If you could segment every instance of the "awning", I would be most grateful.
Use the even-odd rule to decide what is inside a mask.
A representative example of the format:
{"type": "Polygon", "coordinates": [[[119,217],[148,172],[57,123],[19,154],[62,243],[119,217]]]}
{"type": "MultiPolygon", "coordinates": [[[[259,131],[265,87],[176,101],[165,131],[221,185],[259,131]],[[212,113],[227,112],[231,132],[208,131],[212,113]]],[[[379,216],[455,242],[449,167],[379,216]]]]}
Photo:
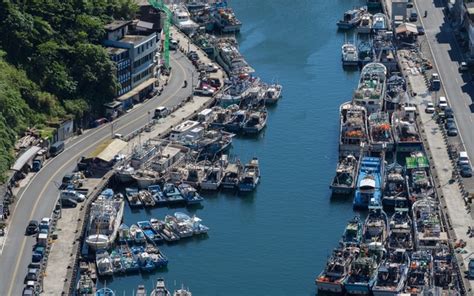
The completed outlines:
{"type": "Polygon", "coordinates": [[[396,29],[396,34],[407,33],[418,34],[418,30],[416,25],[411,23],[402,23],[404,24],[400,24],[396,29]]]}
{"type": "Polygon", "coordinates": [[[151,78],[149,79],[148,79],[134,88],[130,91],[117,98],[116,100],[121,102],[124,101],[125,101],[134,96],[138,94],[144,89],[153,83],[158,79],[154,78],[151,78]]]}
{"type": "Polygon", "coordinates": [[[99,145],[96,149],[89,157],[99,159],[105,162],[109,162],[113,160],[116,155],[120,153],[126,146],[128,144],[124,141],[119,139],[115,139],[113,140],[109,140],[105,141],[99,145]]]}
{"type": "Polygon", "coordinates": [[[12,170],[19,171],[25,166],[25,164],[35,157],[39,150],[41,150],[41,148],[37,146],[32,146],[27,150],[17,159],[12,168],[12,170]]]}

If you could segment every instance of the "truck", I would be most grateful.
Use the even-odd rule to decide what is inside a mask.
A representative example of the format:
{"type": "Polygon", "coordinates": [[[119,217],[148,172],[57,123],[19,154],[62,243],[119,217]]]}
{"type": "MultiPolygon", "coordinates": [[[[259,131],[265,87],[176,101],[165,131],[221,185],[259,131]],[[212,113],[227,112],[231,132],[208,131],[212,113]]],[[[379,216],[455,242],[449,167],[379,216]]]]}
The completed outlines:
{"type": "Polygon", "coordinates": [[[40,151],[34,159],[33,158],[32,165],[32,171],[34,172],[38,172],[43,166],[45,159],[46,159],[45,154],[40,151]]]}

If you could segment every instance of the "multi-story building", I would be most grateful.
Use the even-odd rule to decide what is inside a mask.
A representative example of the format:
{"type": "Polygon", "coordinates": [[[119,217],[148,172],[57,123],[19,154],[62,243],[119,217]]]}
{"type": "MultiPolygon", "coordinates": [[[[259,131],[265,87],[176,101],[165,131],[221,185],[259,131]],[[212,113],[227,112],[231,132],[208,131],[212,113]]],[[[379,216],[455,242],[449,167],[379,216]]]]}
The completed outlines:
{"type": "Polygon", "coordinates": [[[116,100],[122,103],[123,109],[128,109],[135,102],[141,101],[153,91],[156,80],[155,75],[155,63],[158,46],[157,32],[146,32],[140,31],[136,34],[129,34],[129,28],[132,23],[131,21],[115,21],[105,26],[106,34],[107,32],[106,40],[103,42],[116,66],[116,71],[117,79],[120,85],[116,100]]]}

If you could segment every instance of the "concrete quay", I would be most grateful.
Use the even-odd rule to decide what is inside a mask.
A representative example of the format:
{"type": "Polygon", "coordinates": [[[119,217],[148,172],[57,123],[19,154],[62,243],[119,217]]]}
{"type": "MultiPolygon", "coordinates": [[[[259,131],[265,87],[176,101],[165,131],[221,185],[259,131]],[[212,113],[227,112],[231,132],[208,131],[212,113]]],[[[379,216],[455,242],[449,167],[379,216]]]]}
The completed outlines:
{"type": "Polygon", "coordinates": [[[466,247],[461,249],[456,249],[456,255],[461,273],[460,275],[463,280],[466,291],[469,294],[474,281],[469,281],[464,278],[464,274],[469,260],[466,256],[474,251],[474,239],[469,237],[466,231],[468,226],[472,225],[472,217],[469,211],[467,211],[465,202],[460,190],[459,183],[452,181],[454,166],[453,161],[448,154],[447,137],[442,126],[439,125],[431,114],[427,114],[424,110],[428,102],[435,103],[427,87],[425,76],[420,72],[418,67],[412,62],[410,58],[414,53],[407,50],[398,50],[398,56],[401,67],[405,77],[414,96],[412,97],[413,101],[418,107],[418,117],[431,167],[438,193],[439,200],[442,206],[450,238],[452,244],[461,239],[466,242],[466,247]]]}
{"type": "MultiPolygon", "coordinates": [[[[113,175],[113,170],[101,179],[88,179],[87,183],[91,182],[95,184],[89,186],[93,191],[88,198],[87,204],[73,209],[64,209],[62,212],[62,217],[58,222],[57,229],[58,239],[52,243],[52,247],[49,256],[43,282],[43,290],[42,295],[69,295],[74,291],[75,287],[73,280],[80,252],[82,237],[87,226],[88,216],[87,210],[90,203],[102,190],[107,183],[109,178],[113,175]]],[[[199,112],[214,103],[214,97],[192,96],[189,100],[183,101],[173,106],[167,106],[173,111],[169,116],[164,119],[158,120],[150,120],[147,125],[129,133],[123,135],[128,142],[122,153],[126,155],[136,146],[150,139],[157,139],[166,135],[172,128],[180,123],[193,117],[199,112]]],[[[205,63],[210,63],[211,61],[201,49],[191,43],[189,46],[190,50],[196,51],[201,61],[205,63]]],[[[180,40],[180,44],[187,41],[187,37],[177,30],[176,28],[172,27],[173,38],[180,40]]],[[[226,76],[222,68],[216,73],[212,73],[212,77],[219,78],[222,83],[226,76]]]]}

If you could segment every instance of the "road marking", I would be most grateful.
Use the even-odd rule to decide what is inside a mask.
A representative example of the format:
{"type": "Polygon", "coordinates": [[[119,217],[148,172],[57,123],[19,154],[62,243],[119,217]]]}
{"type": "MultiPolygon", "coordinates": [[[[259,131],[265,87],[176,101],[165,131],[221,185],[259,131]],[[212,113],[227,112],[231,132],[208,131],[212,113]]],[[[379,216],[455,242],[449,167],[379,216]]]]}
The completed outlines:
{"type": "MultiPolygon", "coordinates": [[[[58,169],[47,181],[44,185],[33,206],[31,212],[30,216],[28,220],[31,220],[36,209],[42,197],[48,186],[51,182],[66,166],[71,164],[77,158],[71,158],[58,169]]],[[[20,249],[20,252],[16,253],[18,254],[17,259],[15,265],[14,271],[11,279],[9,289],[7,295],[12,295],[13,284],[16,284],[15,280],[17,275],[20,263],[21,255],[23,254],[26,243],[26,239],[27,238],[23,237],[20,249]]],[[[82,154],[93,146],[105,140],[108,136],[106,136],[99,139],[88,146],[77,154],[78,155],[82,154]]],[[[131,124],[139,120],[148,115],[148,113],[145,113],[131,121],[124,126],[118,129],[118,130],[122,129],[131,124]]],[[[171,100],[177,93],[181,91],[181,88],[179,88],[165,100],[164,99],[163,104],[171,100]]],[[[178,66],[184,73],[183,77],[186,77],[186,72],[182,66],[178,62],[177,64],[178,66]]],[[[20,200],[27,188],[29,188],[29,185],[32,184],[33,178],[24,190],[23,190],[19,200],[20,200]]],[[[12,218],[16,210],[16,207],[13,213],[12,218]]],[[[82,141],[89,137],[85,137],[82,141]]],[[[92,136],[93,134],[89,135],[92,136]]],[[[2,251],[3,253],[3,246],[2,251]]]]}

